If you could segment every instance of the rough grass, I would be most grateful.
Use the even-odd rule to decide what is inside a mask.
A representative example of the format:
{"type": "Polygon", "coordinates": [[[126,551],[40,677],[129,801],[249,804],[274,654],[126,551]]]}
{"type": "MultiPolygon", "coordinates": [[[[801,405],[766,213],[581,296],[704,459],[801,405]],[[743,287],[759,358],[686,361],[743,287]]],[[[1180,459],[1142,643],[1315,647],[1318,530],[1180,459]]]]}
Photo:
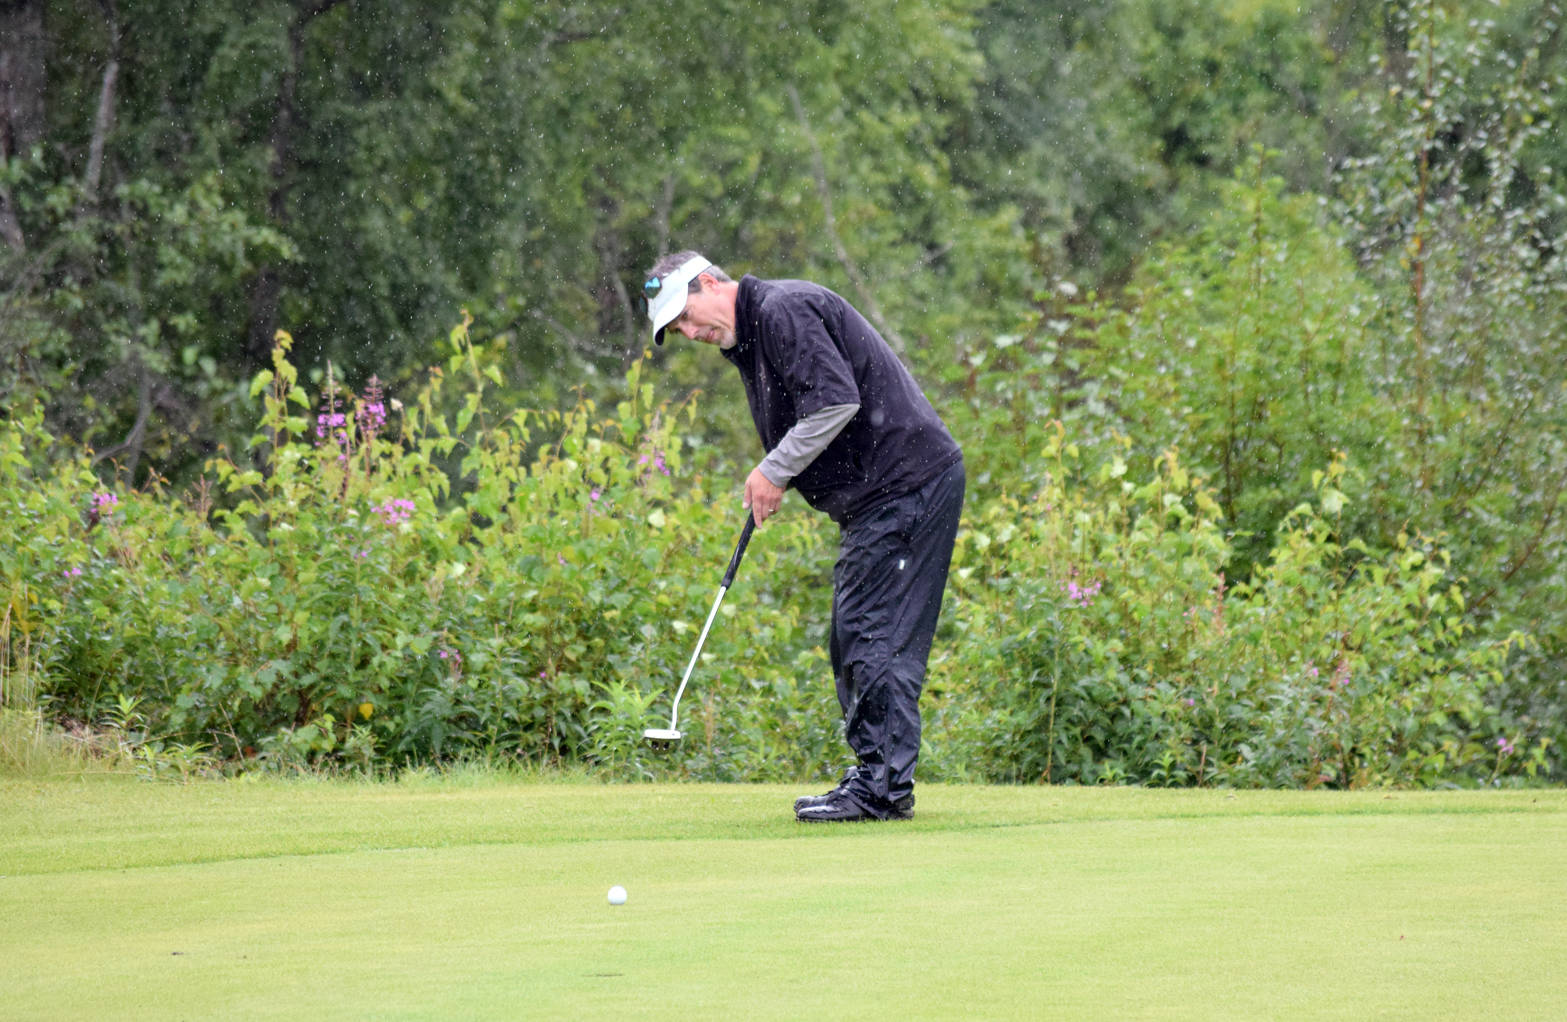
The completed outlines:
{"type": "Polygon", "coordinates": [[[131,769],[131,759],[125,747],[110,735],[87,731],[67,732],[46,722],[36,710],[0,706],[0,778],[37,778],[81,777],[86,774],[123,772],[131,769]]]}
{"type": "Polygon", "coordinates": [[[668,1018],[1552,1018],[1567,1008],[1567,924],[1561,910],[1567,866],[1567,793],[1278,793],[926,786],[911,824],[806,828],[788,817],[794,789],[766,786],[602,786],[590,783],[527,783],[484,775],[382,784],[336,782],[151,784],[122,779],[0,781],[0,983],[7,1017],[668,1018]],[[629,904],[612,909],[604,896],[615,882],[629,888],[629,904]]]}

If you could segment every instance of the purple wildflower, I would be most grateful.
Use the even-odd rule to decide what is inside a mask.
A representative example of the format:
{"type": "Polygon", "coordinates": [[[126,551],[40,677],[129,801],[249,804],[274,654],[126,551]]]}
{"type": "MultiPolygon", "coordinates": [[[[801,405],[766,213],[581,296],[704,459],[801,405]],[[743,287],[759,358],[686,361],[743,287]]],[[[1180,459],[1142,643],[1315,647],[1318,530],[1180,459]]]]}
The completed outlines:
{"type": "Polygon", "coordinates": [[[93,494],[92,507],[97,513],[100,518],[109,516],[116,510],[119,502],[117,495],[111,492],[102,492],[93,494]]]}
{"type": "Polygon", "coordinates": [[[1515,750],[1515,746],[1510,740],[1505,737],[1499,737],[1496,741],[1496,746],[1500,755],[1504,756],[1511,755],[1515,750]]]}
{"type": "Polygon", "coordinates": [[[342,395],[333,375],[332,368],[329,363],[326,384],[321,398],[315,432],[319,446],[330,436],[339,451],[338,461],[345,462],[350,443],[347,427],[348,418],[346,412],[347,401],[353,395],[342,395]],[[346,410],[340,412],[340,405],[346,410]]]}
{"type": "Polygon", "coordinates": [[[329,433],[335,432],[335,439],[341,444],[346,438],[341,428],[346,425],[346,417],[343,413],[329,412],[318,415],[317,420],[316,435],[318,439],[325,439],[329,433]]]}
{"type": "Polygon", "coordinates": [[[644,453],[639,457],[638,463],[639,467],[648,468],[649,471],[656,471],[665,476],[669,476],[670,472],[668,468],[662,451],[655,449],[651,455],[644,453]]]}
{"type": "Polygon", "coordinates": [[[382,517],[383,522],[389,526],[399,525],[409,520],[416,508],[415,502],[399,498],[389,500],[383,504],[371,507],[373,511],[382,517]]]}
{"type": "Polygon", "coordinates": [[[1086,586],[1081,586],[1074,580],[1070,580],[1064,586],[1069,600],[1084,608],[1089,607],[1102,588],[1102,582],[1095,581],[1086,586]]]}
{"type": "Polygon", "coordinates": [[[372,376],[366,386],[365,394],[356,414],[358,425],[361,433],[367,436],[372,435],[385,425],[387,416],[382,384],[378,377],[372,376]]]}
{"type": "Polygon", "coordinates": [[[81,577],[83,574],[83,569],[78,565],[70,568],[62,573],[64,578],[68,579],[81,577]]]}
{"type": "Polygon", "coordinates": [[[595,488],[590,491],[590,499],[595,502],[600,501],[601,494],[600,489],[595,488]]]}

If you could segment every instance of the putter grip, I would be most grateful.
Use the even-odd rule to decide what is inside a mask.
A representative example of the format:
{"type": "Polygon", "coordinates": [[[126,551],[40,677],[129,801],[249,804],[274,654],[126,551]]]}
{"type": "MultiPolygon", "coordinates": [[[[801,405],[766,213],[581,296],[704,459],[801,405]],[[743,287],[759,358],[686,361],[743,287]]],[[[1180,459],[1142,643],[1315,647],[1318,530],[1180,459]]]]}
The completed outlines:
{"type": "Polygon", "coordinates": [[[741,560],[755,527],[754,516],[747,510],[744,527],[721,584],[722,588],[727,590],[731,585],[741,560]]]}

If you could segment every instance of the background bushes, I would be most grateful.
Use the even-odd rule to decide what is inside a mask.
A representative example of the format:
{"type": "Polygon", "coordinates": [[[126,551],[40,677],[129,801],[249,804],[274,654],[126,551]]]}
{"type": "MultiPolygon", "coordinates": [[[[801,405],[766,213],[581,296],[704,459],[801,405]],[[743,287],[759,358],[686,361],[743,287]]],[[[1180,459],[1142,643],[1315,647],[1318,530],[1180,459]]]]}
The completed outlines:
{"type": "MultiPolygon", "coordinates": [[[[490,368],[459,326],[450,357],[409,405],[395,406],[371,389],[306,394],[289,360],[286,334],[253,388],[264,411],[250,454],[211,461],[212,487],[185,494],[104,492],[81,458],[38,459],[50,439],[36,416],[3,425],[5,520],[28,525],[8,551],[7,701],[40,703],[57,720],[137,722],[145,746],[226,769],[382,769],[468,758],[557,766],[588,763],[608,776],[779,779],[832,774],[843,757],[825,649],[833,543],[832,527],[798,506],[757,535],[681,709],[688,738],[677,756],[653,756],[640,741],[641,728],[662,720],[742,520],[731,465],[681,434],[701,414],[697,399],[659,403],[638,362],[626,378],[627,400],[608,410],[585,400],[564,413],[496,412],[485,404],[490,368]]],[[[1551,739],[1498,700],[1514,641],[1484,637],[1463,616],[1465,596],[1440,545],[1415,533],[1382,548],[1343,535],[1350,508],[1342,455],[1312,475],[1312,498],[1289,511],[1248,578],[1227,577],[1234,551],[1220,496],[1170,449],[1144,471],[1120,453],[1094,457],[1057,420],[1020,454],[1022,470],[974,487],[929,684],[926,778],[1272,786],[1477,783],[1544,776],[1551,739]]],[[[985,466],[1001,437],[969,445],[970,466],[985,466]]]]}
{"type": "Polygon", "coordinates": [[[1511,643],[1479,641],[1462,618],[1463,597],[1439,548],[1407,535],[1387,551],[1340,541],[1342,461],[1315,476],[1316,498],[1289,513],[1266,560],[1247,581],[1230,582],[1223,571],[1231,552],[1216,498],[1168,451],[1148,481],[1131,480],[1124,460],[1090,468],[1061,436],[1044,451],[1047,483],[1027,499],[1002,499],[978,511],[963,538],[955,589],[958,641],[941,664],[947,721],[979,776],[1008,780],[1290,787],[1432,784],[1538,770],[1540,759],[1520,762],[1518,726],[1493,705],[1511,643]]]}
{"type": "MultiPolygon", "coordinates": [[[[273,369],[255,380],[265,411],[252,460],[214,459],[215,489],[192,504],[159,492],[116,495],[89,529],[81,510],[108,500],[81,462],[37,471],[18,454],[8,457],[7,520],[39,522],[7,556],[6,574],[29,613],[16,619],[7,667],[17,699],[39,697],[59,717],[95,721],[129,695],[157,732],[197,743],[234,764],[349,762],[365,765],[428,762],[474,754],[552,764],[589,760],[644,774],[639,732],[667,706],[743,518],[724,475],[717,493],[707,483],[708,458],[688,453],[675,428],[696,409],[656,404],[633,368],[629,399],[605,415],[586,401],[565,414],[517,412],[488,422],[477,359],[459,329],[450,370],[467,391],[456,417],[439,412],[447,374],[438,370],[416,404],[395,410],[339,389],[319,404],[300,388],[282,337],[273,369]]],[[[708,644],[708,663],[682,709],[696,736],[691,761],[703,776],[799,774],[836,740],[831,721],[800,686],[815,672],[788,669],[809,660],[817,640],[801,616],[814,605],[789,595],[821,584],[831,569],[817,531],[803,515],[769,529],[745,565],[745,601],[731,601],[708,644]],[[751,711],[726,712],[730,699],[751,711]]],[[[36,418],[6,425],[8,452],[47,438],[36,418]]]]}
{"type": "Polygon", "coordinates": [[[1567,64],[1560,0],[1053,4],[966,0],[808,9],[780,24],[766,4],[703,5],[273,4],[19,0],[0,13],[0,59],[16,72],[0,149],[0,423],[4,423],[0,700],[86,725],[109,719],[161,763],[385,765],[476,755],[597,764],[614,775],[766,776],[825,771],[838,754],[821,650],[831,527],[797,514],[766,530],[696,688],[705,742],[677,762],[647,760],[632,739],[677,674],[739,518],[733,489],[756,450],[741,396],[722,361],[674,344],[644,362],[634,284],[659,252],[696,246],[735,272],[811,277],[848,295],[889,336],[967,450],[970,491],[957,580],[932,676],[930,775],[1203,783],[1430,783],[1558,775],[1567,722],[1567,250],[1556,105],[1567,64]],[[274,363],[278,325],[299,339],[274,363]]]}

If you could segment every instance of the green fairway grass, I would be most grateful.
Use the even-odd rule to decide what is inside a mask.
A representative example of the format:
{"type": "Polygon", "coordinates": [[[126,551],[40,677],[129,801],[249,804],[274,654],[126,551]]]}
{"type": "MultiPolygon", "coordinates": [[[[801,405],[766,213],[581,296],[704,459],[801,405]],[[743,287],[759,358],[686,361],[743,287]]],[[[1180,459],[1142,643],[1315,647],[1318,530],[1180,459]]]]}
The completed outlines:
{"type": "Polygon", "coordinates": [[[794,823],[788,804],[800,790],[773,786],[617,786],[457,779],[400,783],[298,782],[161,784],[100,779],[0,781],[0,1014],[6,1019],[481,1018],[1559,1019],[1567,1016],[1567,791],[1294,793],[924,786],[913,822],[811,827],[794,823]],[[629,889],[626,906],[606,904],[611,884],[629,889]]]}

